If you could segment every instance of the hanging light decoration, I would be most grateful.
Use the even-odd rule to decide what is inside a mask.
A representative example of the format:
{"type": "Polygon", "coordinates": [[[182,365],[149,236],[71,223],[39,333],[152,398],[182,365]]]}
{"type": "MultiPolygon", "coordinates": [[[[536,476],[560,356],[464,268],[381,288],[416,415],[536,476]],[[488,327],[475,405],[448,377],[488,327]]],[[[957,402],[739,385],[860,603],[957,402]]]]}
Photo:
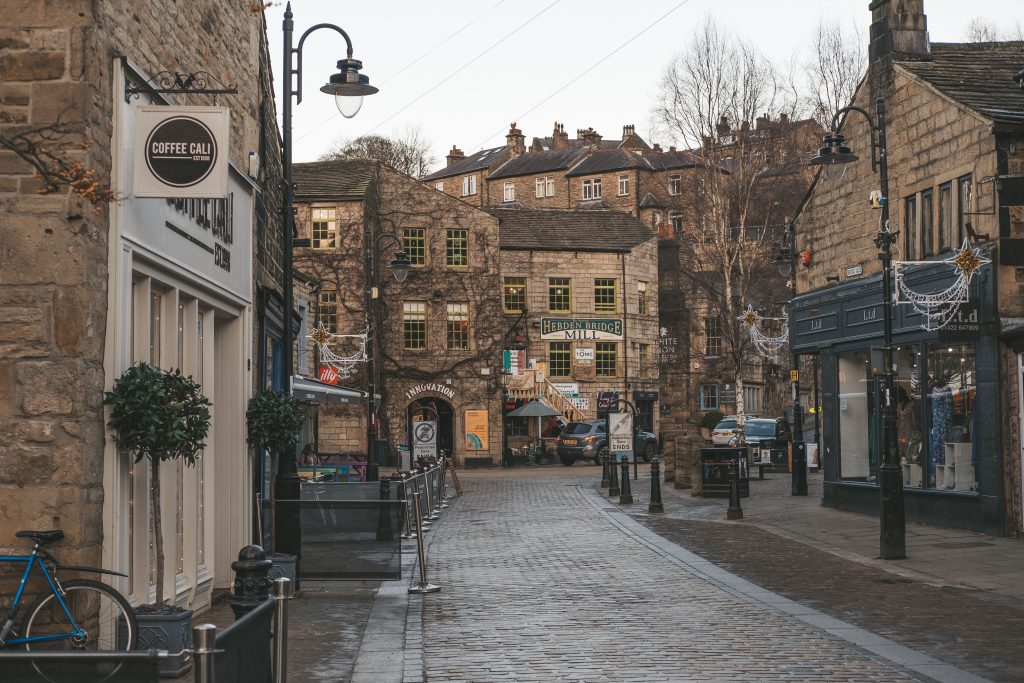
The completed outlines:
{"type": "Polygon", "coordinates": [[[933,331],[941,329],[954,319],[961,305],[969,301],[969,286],[973,277],[983,265],[991,263],[991,259],[987,258],[981,254],[980,249],[971,247],[969,239],[965,238],[961,249],[949,258],[941,261],[954,267],[956,279],[950,286],[940,292],[926,293],[915,292],[906,282],[904,269],[917,265],[932,265],[935,261],[897,261],[893,262],[895,286],[894,302],[898,304],[909,305],[925,318],[921,326],[924,330],[933,331]]]}
{"type": "Polygon", "coordinates": [[[747,325],[751,339],[760,354],[764,356],[775,356],[778,352],[789,340],[789,334],[788,315],[781,317],[763,317],[749,304],[746,310],[738,319],[747,325]],[[765,322],[774,323],[781,323],[781,334],[774,336],[770,336],[764,333],[762,329],[765,322]]]}
{"type": "Polygon", "coordinates": [[[322,319],[317,324],[316,329],[307,338],[313,341],[318,346],[320,355],[320,364],[332,367],[341,376],[346,377],[351,375],[356,365],[366,361],[366,344],[367,334],[351,335],[342,335],[330,333],[324,326],[322,319]],[[333,352],[330,347],[331,339],[358,339],[358,348],[355,354],[348,356],[341,356],[333,352]]]}

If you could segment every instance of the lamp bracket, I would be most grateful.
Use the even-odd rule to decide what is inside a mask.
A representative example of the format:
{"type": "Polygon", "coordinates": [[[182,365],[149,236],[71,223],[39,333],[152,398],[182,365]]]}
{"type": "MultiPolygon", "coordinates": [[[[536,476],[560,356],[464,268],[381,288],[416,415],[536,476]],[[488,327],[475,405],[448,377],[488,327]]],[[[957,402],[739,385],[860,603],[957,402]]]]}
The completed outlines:
{"type": "Polygon", "coordinates": [[[231,85],[226,84],[205,70],[188,73],[180,73],[168,71],[161,71],[145,81],[125,78],[125,101],[129,102],[132,98],[138,99],[141,94],[175,94],[198,95],[223,94],[237,94],[237,88],[231,85]]]}

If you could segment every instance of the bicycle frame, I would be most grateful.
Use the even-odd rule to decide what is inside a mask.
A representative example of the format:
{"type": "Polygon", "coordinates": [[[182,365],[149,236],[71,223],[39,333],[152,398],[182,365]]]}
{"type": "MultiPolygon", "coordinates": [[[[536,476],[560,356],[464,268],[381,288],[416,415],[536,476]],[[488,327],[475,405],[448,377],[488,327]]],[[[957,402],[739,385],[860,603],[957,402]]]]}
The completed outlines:
{"type": "Polygon", "coordinates": [[[26,567],[0,632],[0,647],[4,647],[29,643],[61,640],[85,635],[84,631],[76,624],[64,600],[64,592],[57,577],[52,575],[48,572],[41,556],[52,559],[36,546],[30,555],[0,555],[0,563],[25,563],[26,567]],[[59,603],[72,629],[68,633],[31,637],[23,637],[7,639],[13,627],[23,593],[33,566],[37,566],[44,576],[51,591],[59,603]]]}

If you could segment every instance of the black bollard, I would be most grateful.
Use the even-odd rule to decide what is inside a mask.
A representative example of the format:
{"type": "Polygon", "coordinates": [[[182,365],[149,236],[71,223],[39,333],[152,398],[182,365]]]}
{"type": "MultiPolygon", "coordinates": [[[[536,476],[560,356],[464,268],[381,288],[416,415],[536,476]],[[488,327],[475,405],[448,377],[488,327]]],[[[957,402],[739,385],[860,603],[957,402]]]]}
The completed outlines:
{"type": "Polygon", "coordinates": [[[629,460],[627,456],[623,456],[621,463],[622,472],[621,477],[622,481],[621,486],[621,491],[619,501],[619,505],[631,504],[634,502],[631,490],[629,468],[629,460]]]}
{"type": "Polygon", "coordinates": [[[620,495],[620,488],[618,478],[618,467],[614,455],[609,450],[609,455],[607,459],[609,460],[609,487],[608,494],[612,497],[620,495]]]}
{"type": "Polygon", "coordinates": [[[648,510],[649,513],[664,513],[664,508],[662,501],[660,483],[660,464],[657,458],[651,460],[651,489],[650,500],[648,510]]]}
{"type": "Polygon", "coordinates": [[[729,471],[730,487],[729,506],[727,510],[727,519],[732,520],[743,519],[743,512],[741,506],[739,492],[739,479],[738,464],[737,460],[731,459],[729,463],[729,471]]]}
{"type": "Polygon", "coordinates": [[[264,601],[270,597],[272,584],[269,574],[273,562],[267,558],[264,549],[258,545],[250,545],[242,548],[238,554],[238,560],[231,564],[231,568],[235,572],[234,589],[234,594],[231,601],[231,607],[237,620],[260,605],[264,601]]]}
{"type": "Polygon", "coordinates": [[[600,485],[601,488],[609,488],[609,463],[607,457],[601,458],[602,470],[602,477],[600,485]]]}
{"type": "Polygon", "coordinates": [[[385,503],[390,500],[390,477],[382,477],[379,484],[380,500],[382,504],[379,509],[378,524],[376,535],[377,541],[390,541],[394,539],[394,534],[391,517],[391,507],[385,503]]]}

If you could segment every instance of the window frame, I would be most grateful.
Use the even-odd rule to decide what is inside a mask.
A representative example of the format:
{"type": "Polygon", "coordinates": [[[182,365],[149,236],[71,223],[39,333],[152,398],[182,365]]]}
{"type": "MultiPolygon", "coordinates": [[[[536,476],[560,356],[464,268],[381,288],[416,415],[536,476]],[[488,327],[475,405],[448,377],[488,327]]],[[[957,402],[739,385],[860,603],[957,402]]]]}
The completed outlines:
{"type": "Polygon", "coordinates": [[[932,188],[926,188],[920,194],[920,215],[922,254],[922,258],[926,258],[935,255],[935,237],[934,192],[932,188]]]}
{"type": "Polygon", "coordinates": [[[676,196],[681,194],[681,174],[676,174],[668,176],[668,194],[672,196],[676,196]]]}
{"type": "Polygon", "coordinates": [[[502,286],[502,304],[504,313],[513,314],[520,314],[526,309],[527,299],[527,278],[520,276],[504,276],[502,286]],[[521,298],[521,308],[510,308],[509,303],[513,295],[517,298],[521,298]],[[512,295],[509,290],[514,287],[519,287],[521,290],[518,294],[512,295]],[[521,281],[521,284],[509,282],[513,280],[521,281]]]}
{"type": "Polygon", "coordinates": [[[942,253],[953,249],[957,245],[951,244],[955,238],[953,232],[953,208],[952,181],[948,181],[939,185],[938,212],[938,253],[942,253]]]}
{"type": "Polygon", "coordinates": [[[542,177],[535,178],[535,198],[545,198],[545,181],[546,179],[542,177]]]}
{"type": "Polygon", "coordinates": [[[404,351],[426,351],[428,336],[428,302],[424,300],[409,300],[402,303],[402,316],[403,332],[402,347],[404,351]],[[419,345],[414,346],[410,344],[411,335],[415,335],[419,345]],[[417,324],[418,329],[414,330],[409,327],[413,324],[417,324]]]}
{"type": "Polygon", "coordinates": [[[472,196],[477,194],[477,176],[474,174],[470,175],[462,176],[462,196],[472,196]]]}
{"type": "Polygon", "coordinates": [[[649,315],[649,303],[647,295],[647,282],[637,280],[637,314],[642,315],[649,315]]]}
{"type": "MultiPolygon", "coordinates": [[[[572,313],[572,278],[564,277],[548,277],[548,311],[552,313],[572,313]],[[556,308],[551,304],[555,303],[555,288],[565,288],[566,290],[564,297],[565,303],[565,308],[556,308]]],[[[558,295],[560,299],[562,295],[558,295]]]]}
{"type": "Polygon", "coordinates": [[[618,175],[618,196],[629,196],[629,175],[618,175]]]}
{"type": "Polygon", "coordinates": [[[545,177],[545,197],[555,197],[555,180],[553,176],[545,177]]]}
{"type": "Polygon", "coordinates": [[[967,233],[966,226],[968,222],[965,218],[971,214],[973,199],[973,178],[972,174],[967,174],[957,178],[957,241],[953,248],[958,248],[963,242],[967,233]],[[965,188],[967,191],[967,197],[965,201],[964,194],[965,188]]]}
{"type": "Polygon", "coordinates": [[[426,228],[410,227],[402,227],[402,247],[408,256],[414,268],[422,268],[427,265],[426,228]],[[412,232],[419,232],[418,236],[409,234],[412,232]]]}
{"type": "Polygon", "coordinates": [[[617,296],[617,278],[594,278],[594,311],[597,313],[613,313],[617,312],[618,297],[617,296]],[[602,300],[602,293],[606,294],[610,292],[610,301],[606,300],[602,300]],[[600,284],[598,283],[612,283],[610,284],[600,284]]]}
{"type": "Polygon", "coordinates": [[[912,194],[904,199],[904,225],[905,237],[904,244],[907,256],[906,260],[913,260],[917,258],[919,253],[920,237],[918,230],[918,203],[916,194],[912,194]]]}
{"type": "Polygon", "coordinates": [[[598,341],[595,344],[595,377],[617,377],[618,356],[617,352],[618,346],[618,342],[598,341]],[[610,370],[608,365],[609,357],[611,363],[610,370]]]}
{"type": "Polygon", "coordinates": [[[445,260],[446,268],[451,269],[464,269],[469,268],[470,264],[469,243],[469,230],[465,228],[446,228],[446,235],[445,250],[446,248],[445,260]],[[460,258],[465,262],[459,263],[460,258]]]}
{"type": "Polygon", "coordinates": [[[600,178],[594,179],[586,179],[582,181],[582,199],[587,200],[598,199],[602,198],[602,183],[600,178]]]}
{"type": "Polygon", "coordinates": [[[638,373],[638,378],[647,378],[651,376],[651,372],[653,365],[652,345],[644,342],[637,343],[638,373]]]}
{"type": "Polygon", "coordinates": [[[338,334],[338,292],[335,290],[321,290],[317,299],[317,322],[322,323],[325,330],[331,334],[338,334]]]}
{"type": "Polygon", "coordinates": [[[471,332],[469,302],[446,302],[446,350],[451,351],[469,351],[471,346],[471,332]]]}
{"type": "Polygon", "coordinates": [[[704,412],[719,411],[721,406],[720,397],[720,385],[717,383],[701,383],[699,386],[699,410],[704,412]],[[713,402],[708,400],[713,392],[713,402]],[[712,388],[714,392],[707,391],[712,388]]]}
{"type": "Polygon", "coordinates": [[[572,376],[572,355],[573,353],[571,341],[552,341],[548,343],[548,373],[550,378],[567,378],[572,376]],[[565,372],[560,372],[563,368],[565,372]]]}
{"type": "Polygon", "coordinates": [[[439,181],[435,181],[434,186],[436,190],[444,192],[444,181],[442,180],[437,180],[439,181]]]}
{"type": "Polygon", "coordinates": [[[317,250],[328,250],[337,248],[337,211],[335,207],[315,207],[311,207],[310,222],[310,247],[317,250]],[[328,237],[317,238],[318,226],[325,226],[326,234],[328,237]],[[317,212],[329,212],[331,218],[326,218],[322,217],[318,220],[317,212]],[[326,241],[330,241],[329,245],[325,246],[320,243],[326,241]]]}
{"type": "Polygon", "coordinates": [[[511,202],[515,201],[515,182],[503,182],[503,202],[511,202]]]}
{"type": "Polygon", "coordinates": [[[704,317],[704,357],[713,358],[721,357],[724,352],[721,321],[719,317],[704,317]]]}

